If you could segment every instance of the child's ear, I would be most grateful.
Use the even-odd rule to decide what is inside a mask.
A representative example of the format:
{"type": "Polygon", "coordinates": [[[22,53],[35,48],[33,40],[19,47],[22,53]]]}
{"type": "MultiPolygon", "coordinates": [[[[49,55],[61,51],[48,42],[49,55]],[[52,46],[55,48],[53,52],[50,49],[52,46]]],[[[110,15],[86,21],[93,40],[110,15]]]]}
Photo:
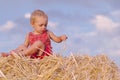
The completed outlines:
{"type": "Polygon", "coordinates": [[[34,27],[34,22],[29,23],[32,24],[30,25],[34,27]]]}

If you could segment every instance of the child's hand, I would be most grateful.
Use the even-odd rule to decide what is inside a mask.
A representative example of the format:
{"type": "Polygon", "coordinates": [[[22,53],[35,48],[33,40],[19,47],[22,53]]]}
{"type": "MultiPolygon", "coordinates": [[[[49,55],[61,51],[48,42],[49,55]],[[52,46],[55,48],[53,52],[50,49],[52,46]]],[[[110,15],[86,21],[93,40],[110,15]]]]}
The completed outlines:
{"type": "Polygon", "coordinates": [[[17,58],[20,59],[20,57],[16,52],[15,53],[13,49],[11,52],[10,50],[10,54],[13,58],[17,58]]]}
{"type": "Polygon", "coordinates": [[[68,38],[67,37],[66,35],[62,35],[61,38],[62,41],[64,41],[68,38]]]}

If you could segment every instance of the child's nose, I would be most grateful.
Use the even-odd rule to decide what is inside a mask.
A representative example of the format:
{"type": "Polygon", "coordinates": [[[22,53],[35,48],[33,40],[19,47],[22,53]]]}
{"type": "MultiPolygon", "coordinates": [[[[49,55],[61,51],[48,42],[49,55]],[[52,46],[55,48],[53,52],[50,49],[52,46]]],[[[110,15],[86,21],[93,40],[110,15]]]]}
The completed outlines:
{"type": "Polygon", "coordinates": [[[46,26],[43,26],[43,29],[46,29],[46,26]]]}

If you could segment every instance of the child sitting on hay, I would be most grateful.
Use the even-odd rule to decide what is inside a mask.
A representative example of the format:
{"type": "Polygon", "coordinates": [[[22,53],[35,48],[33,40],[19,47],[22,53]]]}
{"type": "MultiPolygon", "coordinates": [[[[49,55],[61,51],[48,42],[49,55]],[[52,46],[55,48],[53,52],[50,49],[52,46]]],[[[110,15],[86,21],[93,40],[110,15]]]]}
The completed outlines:
{"type": "Polygon", "coordinates": [[[32,58],[38,58],[42,59],[43,57],[48,56],[52,54],[52,50],[51,43],[50,39],[58,43],[59,43],[67,39],[67,36],[66,35],[58,36],[57,36],[52,32],[48,30],[47,29],[48,17],[43,11],[39,10],[35,10],[31,15],[30,19],[30,23],[33,28],[33,31],[28,33],[25,40],[24,44],[20,46],[16,49],[10,52],[10,54],[2,53],[2,56],[15,55],[13,54],[21,53],[22,55],[29,56],[32,58]]]}

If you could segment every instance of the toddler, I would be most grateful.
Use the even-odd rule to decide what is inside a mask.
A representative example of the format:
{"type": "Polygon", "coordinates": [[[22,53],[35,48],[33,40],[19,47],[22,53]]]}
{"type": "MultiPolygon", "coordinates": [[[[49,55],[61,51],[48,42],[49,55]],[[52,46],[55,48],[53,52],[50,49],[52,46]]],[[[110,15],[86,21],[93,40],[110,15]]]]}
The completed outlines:
{"type": "MultiPolygon", "coordinates": [[[[67,36],[65,35],[57,36],[52,32],[48,30],[47,31],[48,17],[42,10],[36,10],[32,12],[30,19],[30,23],[33,29],[33,31],[29,32],[26,36],[26,38],[23,45],[19,46],[18,48],[14,50],[15,53],[19,53],[18,52],[22,54],[22,55],[29,56],[32,58],[39,58],[41,59],[45,57],[46,56],[52,55],[52,50],[51,43],[50,39],[54,41],[55,42],[59,43],[67,39],[67,36]]],[[[3,56],[6,55],[8,54],[3,54],[3,56]]],[[[13,55],[12,52],[11,55],[13,55]]]]}

